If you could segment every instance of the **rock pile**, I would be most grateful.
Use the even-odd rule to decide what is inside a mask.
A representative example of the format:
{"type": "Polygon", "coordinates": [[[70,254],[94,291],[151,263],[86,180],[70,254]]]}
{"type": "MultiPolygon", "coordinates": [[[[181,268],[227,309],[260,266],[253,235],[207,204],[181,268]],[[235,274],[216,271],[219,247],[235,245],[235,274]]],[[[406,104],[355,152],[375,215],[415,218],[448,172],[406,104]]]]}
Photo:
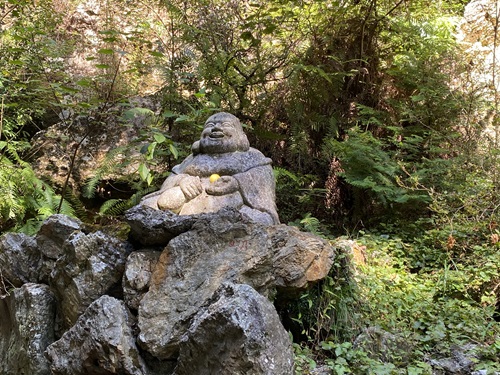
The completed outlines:
{"type": "Polygon", "coordinates": [[[131,228],[129,241],[123,241],[99,231],[89,233],[79,221],[62,215],[54,215],[46,221],[38,234],[33,237],[17,234],[7,234],[0,238],[1,297],[0,302],[0,374],[143,374],[147,375],[240,374],[293,374],[293,354],[289,335],[282,325],[271,301],[276,297],[292,297],[326,275],[334,261],[335,251],[328,243],[320,238],[285,225],[266,226],[252,222],[237,209],[227,208],[216,213],[182,216],[138,205],[126,213],[126,218],[131,228]]]}

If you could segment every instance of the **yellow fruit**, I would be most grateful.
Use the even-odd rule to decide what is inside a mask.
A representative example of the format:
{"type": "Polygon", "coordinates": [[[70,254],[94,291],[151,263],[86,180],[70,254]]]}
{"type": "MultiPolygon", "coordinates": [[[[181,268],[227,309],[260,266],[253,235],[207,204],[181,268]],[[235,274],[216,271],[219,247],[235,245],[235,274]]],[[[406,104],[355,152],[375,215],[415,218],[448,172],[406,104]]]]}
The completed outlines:
{"type": "Polygon", "coordinates": [[[209,179],[211,183],[213,183],[219,179],[220,177],[220,175],[216,174],[212,174],[209,179]]]}

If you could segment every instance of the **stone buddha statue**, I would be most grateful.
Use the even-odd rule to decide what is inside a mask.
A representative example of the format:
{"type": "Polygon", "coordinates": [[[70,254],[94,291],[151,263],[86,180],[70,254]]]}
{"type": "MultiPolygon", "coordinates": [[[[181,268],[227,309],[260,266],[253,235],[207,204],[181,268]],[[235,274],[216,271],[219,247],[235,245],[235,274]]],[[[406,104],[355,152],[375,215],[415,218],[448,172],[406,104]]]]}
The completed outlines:
{"type": "Polygon", "coordinates": [[[164,182],[160,190],[144,197],[141,204],[162,210],[168,210],[181,215],[187,215],[219,211],[222,207],[232,207],[247,215],[254,221],[270,225],[279,223],[275,202],[275,181],[270,159],[265,157],[261,152],[251,147],[238,118],[228,113],[222,112],[210,116],[204,126],[200,139],[192,145],[192,153],[180,164],[174,167],[171,174],[164,182]]]}

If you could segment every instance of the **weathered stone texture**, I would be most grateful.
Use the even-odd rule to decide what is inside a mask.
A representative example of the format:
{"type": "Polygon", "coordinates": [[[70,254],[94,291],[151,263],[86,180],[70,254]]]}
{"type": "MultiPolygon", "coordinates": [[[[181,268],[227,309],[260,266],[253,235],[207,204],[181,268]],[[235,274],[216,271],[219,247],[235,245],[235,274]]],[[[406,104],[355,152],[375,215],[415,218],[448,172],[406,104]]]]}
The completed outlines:
{"type": "Polygon", "coordinates": [[[38,284],[28,283],[11,291],[9,295],[0,299],[0,373],[18,375],[50,375],[49,363],[43,354],[48,345],[54,341],[55,299],[48,286],[38,284]]]}
{"type": "Polygon", "coordinates": [[[76,324],[57,341],[47,348],[47,356],[51,362],[52,375],[96,375],[107,374],[140,375],[147,374],[146,367],[137,349],[131,327],[131,318],[123,302],[109,296],[102,296],[90,305],[83,315],[77,320],[76,324]]]}
{"type": "Polygon", "coordinates": [[[43,255],[50,259],[56,260],[63,255],[63,245],[67,238],[74,232],[82,230],[82,224],[80,220],[66,216],[67,215],[56,214],[58,215],[53,215],[46,219],[42,225],[36,236],[36,242],[38,247],[43,255]]]}
{"type": "Polygon", "coordinates": [[[139,205],[132,208],[125,213],[125,218],[130,226],[132,239],[145,246],[165,245],[174,237],[189,230],[199,217],[195,216],[180,216],[168,211],[163,211],[152,209],[146,206],[139,205]]]}
{"type": "MultiPolygon", "coordinates": [[[[26,283],[37,283],[39,278],[41,263],[40,253],[33,238],[21,233],[8,233],[0,237],[0,276],[0,280],[7,287],[14,286],[19,287],[26,283]]],[[[0,287],[4,287],[1,283],[0,287]]]]}
{"type": "Polygon", "coordinates": [[[0,237],[0,263],[4,285],[0,302],[0,373],[73,375],[84,374],[134,374],[157,375],[205,374],[293,374],[293,355],[290,341],[270,300],[278,294],[281,301],[291,298],[327,274],[335,257],[335,249],[318,237],[284,225],[266,225],[254,222],[238,208],[225,208],[215,213],[182,216],[139,205],[127,213],[136,250],[132,244],[99,231],[87,233],[79,221],[59,215],[48,218],[35,238],[13,233],[0,237]],[[44,281],[49,285],[28,283],[44,281]]]}
{"type": "Polygon", "coordinates": [[[36,243],[39,250],[41,259],[39,278],[41,282],[49,284],[50,275],[55,266],[57,260],[64,255],[64,243],[69,238],[72,233],[81,231],[83,229],[80,220],[66,216],[66,215],[57,214],[51,216],[45,220],[35,238],[36,243]]]}
{"type": "Polygon", "coordinates": [[[174,375],[209,375],[213,374],[224,375],[252,375],[256,374],[277,375],[293,375],[293,352],[289,335],[282,325],[272,303],[248,285],[234,284],[224,284],[216,293],[210,305],[202,310],[194,317],[193,322],[187,333],[183,336],[180,345],[180,352],[179,361],[174,375]]]}
{"type": "Polygon", "coordinates": [[[277,287],[284,292],[294,294],[306,288],[309,284],[327,275],[335,255],[332,247],[325,241],[316,236],[300,232],[296,229],[284,226],[267,226],[256,224],[247,224],[241,221],[241,213],[234,209],[225,209],[215,214],[207,215],[197,221],[189,232],[184,233],[171,240],[161,255],[151,278],[149,290],[145,295],[139,306],[139,324],[140,333],[138,339],[143,348],[157,357],[162,359],[175,358],[178,354],[180,339],[191,325],[193,316],[202,308],[207,305],[215,292],[224,284],[230,282],[246,284],[252,287],[264,296],[273,297],[277,287]]]}
{"type": "Polygon", "coordinates": [[[148,290],[151,276],[160,256],[160,252],[152,250],[144,250],[131,253],[128,258],[126,264],[122,282],[124,295],[124,299],[128,307],[137,310],[140,302],[145,294],[148,290]]]}
{"type": "Polygon", "coordinates": [[[297,228],[284,225],[271,227],[268,229],[270,245],[270,250],[274,256],[273,264],[275,279],[275,285],[282,290],[286,290],[292,293],[306,289],[309,285],[322,279],[327,275],[333,263],[335,254],[332,247],[324,240],[319,237],[298,230],[297,228]]]}
{"type": "Polygon", "coordinates": [[[62,331],[71,327],[90,304],[102,295],[111,292],[112,288],[121,283],[122,276],[128,254],[133,250],[131,245],[101,232],[86,234],[82,232],[75,232],[64,242],[64,255],[57,260],[55,267],[50,277],[50,285],[54,289],[59,302],[58,312],[62,322],[62,331]]]}

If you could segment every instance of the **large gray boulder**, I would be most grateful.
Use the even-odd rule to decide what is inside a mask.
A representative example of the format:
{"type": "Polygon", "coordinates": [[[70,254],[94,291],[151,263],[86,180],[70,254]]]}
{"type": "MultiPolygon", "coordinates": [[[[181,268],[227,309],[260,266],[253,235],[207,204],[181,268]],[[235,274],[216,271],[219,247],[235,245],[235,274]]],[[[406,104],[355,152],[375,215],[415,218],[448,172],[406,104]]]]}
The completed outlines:
{"type": "Polygon", "coordinates": [[[268,290],[272,280],[271,272],[272,267],[271,258],[267,251],[265,229],[259,226],[252,234],[248,226],[240,222],[240,213],[233,210],[225,210],[209,219],[198,221],[189,232],[184,233],[173,239],[162,253],[151,278],[149,289],[139,305],[139,323],[140,333],[138,339],[141,346],[156,357],[165,359],[177,357],[179,340],[191,325],[191,320],[198,311],[209,302],[216,290],[225,282],[230,281],[247,283],[264,292],[268,290]]]}
{"type": "Polygon", "coordinates": [[[143,205],[137,205],[126,212],[125,217],[131,229],[130,233],[132,240],[137,242],[144,246],[165,245],[174,237],[191,229],[192,225],[198,220],[198,216],[180,216],[168,211],[155,210],[143,205]]]}
{"type": "Polygon", "coordinates": [[[0,374],[30,375],[50,375],[49,363],[43,354],[48,345],[54,342],[55,299],[48,286],[29,283],[11,291],[9,295],[0,299],[0,374]]]}
{"type": "Polygon", "coordinates": [[[325,241],[316,236],[300,232],[295,228],[282,225],[269,227],[264,225],[244,223],[241,212],[234,209],[225,209],[213,214],[204,216],[195,223],[190,231],[182,234],[171,240],[163,251],[151,276],[149,288],[139,305],[138,326],[140,331],[138,340],[142,348],[161,359],[177,358],[179,351],[179,341],[192,324],[193,319],[199,310],[209,305],[214,293],[225,283],[235,283],[249,285],[265,297],[273,298],[277,291],[294,295],[328,274],[335,256],[334,249],[325,241]]]}
{"type": "Polygon", "coordinates": [[[293,375],[293,354],[290,337],[282,325],[272,303],[248,285],[234,284],[224,284],[215,294],[209,306],[200,310],[194,318],[191,326],[180,342],[180,353],[175,375],[209,375],[213,374],[224,375],[254,375],[258,374],[277,375],[293,375]]]}
{"type": "Polygon", "coordinates": [[[57,214],[51,216],[45,220],[35,237],[36,244],[40,254],[40,270],[39,277],[41,282],[49,283],[49,278],[57,260],[64,255],[64,244],[71,234],[83,230],[82,224],[80,220],[61,214],[57,214]]]}
{"type": "Polygon", "coordinates": [[[43,255],[49,259],[56,260],[63,255],[63,246],[65,242],[73,232],[82,230],[82,224],[80,220],[65,215],[57,214],[51,216],[45,220],[35,238],[38,247],[43,255]]]}
{"type": "Polygon", "coordinates": [[[79,220],[63,215],[53,215],[45,220],[35,238],[21,233],[8,233],[0,237],[0,260],[2,280],[6,287],[10,285],[18,287],[26,283],[37,283],[39,282],[48,283],[49,276],[54,267],[56,260],[64,255],[64,243],[71,234],[82,229],[82,225],[79,220]]]}
{"type": "Polygon", "coordinates": [[[90,305],[83,315],[77,320],[76,324],[57,341],[48,347],[46,352],[51,364],[52,375],[96,375],[107,374],[140,375],[147,374],[146,366],[139,354],[131,327],[132,319],[123,302],[109,296],[102,296],[90,305]]]}
{"type": "Polygon", "coordinates": [[[70,328],[90,304],[104,294],[113,294],[115,288],[121,289],[121,282],[126,260],[133,248],[130,244],[100,232],[86,234],[82,232],[74,232],[64,243],[63,249],[64,255],[58,259],[50,276],[50,285],[54,290],[58,300],[58,313],[61,320],[61,332],[70,328]]]}
{"type": "MultiPolygon", "coordinates": [[[[461,375],[466,375],[471,374],[476,375],[480,375],[482,371],[474,371],[474,367],[480,360],[480,348],[477,344],[467,343],[460,346],[454,346],[450,348],[450,352],[445,355],[437,353],[431,356],[427,356],[426,361],[432,368],[432,375],[446,375],[450,374],[461,375]]],[[[498,375],[500,373],[495,371],[487,371],[483,374],[491,374],[498,375]]]]}
{"type": "Polygon", "coordinates": [[[8,233],[0,237],[0,266],[1,288],[19,287],[26,283],[38,283],[41,265],[41,260],[40,253],[33,238],[21,233],[8,233]]]}

